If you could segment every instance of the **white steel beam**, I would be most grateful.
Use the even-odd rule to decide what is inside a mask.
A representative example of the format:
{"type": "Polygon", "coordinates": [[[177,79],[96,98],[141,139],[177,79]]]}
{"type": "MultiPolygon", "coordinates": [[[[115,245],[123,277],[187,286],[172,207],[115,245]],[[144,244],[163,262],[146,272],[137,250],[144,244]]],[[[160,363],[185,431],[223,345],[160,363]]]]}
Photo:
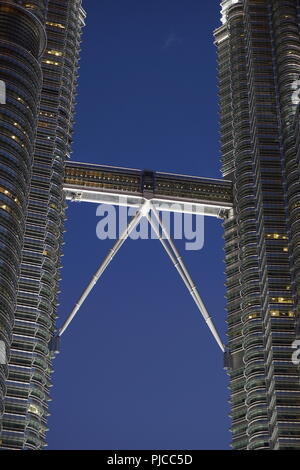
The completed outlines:
{"type": "MultiPolygon", "coordinates": [[[[210,216],[219,218],[223,218],[225,213],[231,210],[232,206],[227,203],[222,204],[218,203],[210,203],[206,202],[200,203],[178,198],[179,199],[155,198],[150,199],[153,206],[157,208],[157,210],[162,211],[187,214],[210,216]]],[[[75,202],[83,202],[121,206],[132,207],[140,207],[144,200],[143,196],[135,196],[128,192],[128,195],[83,189],[71,189],[66,187],[65,190],[66,199],[75,202]]]]}

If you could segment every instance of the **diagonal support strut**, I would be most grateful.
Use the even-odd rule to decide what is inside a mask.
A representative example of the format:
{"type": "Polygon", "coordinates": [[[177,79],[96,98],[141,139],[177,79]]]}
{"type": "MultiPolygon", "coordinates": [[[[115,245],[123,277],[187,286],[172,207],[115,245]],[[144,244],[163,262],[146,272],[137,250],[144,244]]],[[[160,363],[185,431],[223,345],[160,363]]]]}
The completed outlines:
{"type": "Polygon", "coordinates": [[[125,241],[130,235],[131,233],[138,224],[143,216],[145,216],[149,210],[149,201],[145,201],[143,204],[131,220],[114,245],[109,251],[109,252],[97,270],[86,288],[83,292],[79,300],[78,300],[69,316],[58,333],[58,336],[61,336],[65,331],[81,307],[91,291],[104,272],[107,267],[110,263],[125,241]]]}
{"type": "Polygon", "coordinates": [[[168,231],[164,225],[155,206],[151,204],[151,209],[159,226],[162,230],[165,239],[161,236],[157,227],[148,212],[146,216],[149,222],[160,241],[181,277],[183,281],[190,293],[209,328],[220,348],[225,353],[225,348],[209,314],[201,298],[197,288],[188,271],[168,231]]]}

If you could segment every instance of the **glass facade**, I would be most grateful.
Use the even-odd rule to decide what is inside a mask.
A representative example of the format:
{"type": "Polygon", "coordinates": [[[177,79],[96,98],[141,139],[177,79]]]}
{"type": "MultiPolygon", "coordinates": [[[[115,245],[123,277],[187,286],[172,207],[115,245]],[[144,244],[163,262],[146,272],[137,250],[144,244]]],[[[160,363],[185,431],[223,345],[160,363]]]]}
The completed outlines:
{"type": "Polygon", "coordinates": [[[223,25],[214,33],[218,50],[221,126],[222,171],[225,177],[232,180],[234,191],[234,212],[225,222],[225,239],[228,324],[228,344],[231,361],[229,369],[230,382],[232,431],[232,449],[300,449],[300,388],[299,367],[292,362],[292,343],[296,339],[299,320],[299,204],[300,190],[299,167],[299,140],[298,121],[295,117],[296,107],[292,99],[292,87],[300,72],[300,2],[296,0],[246,0],[234,2],[222,2],[223,25]]]}
{"type": "MultiPolygon", "coordinates": [[[[22,54],[27,56],[19,63],[25,68],[23,80],[30,82],[35,100],[21,89],[14,98],[22,113],[23,107],[29,113],[26,100],[36,107],[32,123],[12,117],[17,123],[24,125],[27,133],[31,132],[27,142],[27,134],[16,125],[8,131],[16,136],[10,146],[17,147],[18,164],[20,165],[20,144],[29,145],[21,170],[20,190],[3,184],[3,188],[10,191],[8,195],[0,190],[0,201],[9,208],[13,206],[13,212],[3,211],[6,219],[12,217],[17,210],[23,232],[18,239],[23,243],[21,264],[21,247],[16,256],[13,281],[18,277],[18,285],[14,326],[7,321],[8,336],[6,341],[10,343],[12,334],[1,434],[1,446],[5,449],[40,449],[45,446],[51,369],[51,353],[49,349],[49,342],[53,334],[55,325],[65,202],[63,192],[64,164],[70,155],[82,27],[84,23],[85,14],[81,6],[81,0],[39,1],[22,2],[18,8],[25,18],[30,17],[34,26],[37,21],[48,41],[34,47],[43,54],[34,63],[26,49],[22,54]],[[30,75],[31,62],[36,70],[30,75]],[[25,104],[17,102],[19,94],[25,104]],[[34,149],[28,144],[34,141],[34,149]],[[17,196],[17,202],[10,201],[17,196]]],[[[10,295],[8,274],[10,269],[3,265],[3,297],[10,295]]],[[[17,237],[19,226],[13,226],[11,237],[17,237]]],[[[1,112],[9,113],[8,106],[3,106],[1,112]]],[[[0,9],[0,29],[3,15],[0,9]]],[[[8,126],[7,116],[3,128],[8,126]]],[[[13,255],[9,253],[9,259],[14,261],[13,255]]],[[[16,50],[12,59],[16,60],[16,50]]],[[[0,57],[1,66],[4,58],[0,57]]]]}
{"type": "MultiPolygon", "coordinates": [[[[39,99],[42,79],[40,60],[45,48],[46,42],[45,33],[41,23],[36,17],[14,2],[0,2],[0,49],[1,79],[6,83],[6,104],[2,104],[0,110],[0,271],[0,340],[4,342],[8,356],[12,339],[12,332],[21,258],[21,252],[24,240],[26,211],[28,202],[28,196],[33,158],[33,143],[36,136],[39,99]]],[[[5,380],[8,370],[6,365],[0,365],[0,414],[3,410],[3,399],[5,392],[5,380]]]]}

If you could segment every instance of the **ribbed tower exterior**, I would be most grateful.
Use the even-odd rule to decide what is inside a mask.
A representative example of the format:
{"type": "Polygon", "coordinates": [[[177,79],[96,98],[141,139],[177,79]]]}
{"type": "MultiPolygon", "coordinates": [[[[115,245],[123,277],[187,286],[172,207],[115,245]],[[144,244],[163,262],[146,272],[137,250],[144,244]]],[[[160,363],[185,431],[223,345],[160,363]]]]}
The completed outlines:
{"type": "Polygon", "coordinates": [[[300,288],[300,207],[299,135],[297,112],[293,90],[300,73],[300,0],[227,0],[222,3],[222,26],[215,31],[215,38],[218,51],[222,165],[223,176],[232,180],[234,189],[234,209],[225,223],[225,243],[228,328],[228,347],[231,358],[229,371],[230,377],[232,431],[232,449],[268,450],[300,449],[300,385],[299,366],[292,361],[293,343],[298,336],[300,288]]]}
{"type": "MultiPolygon", "coordinates": [[[[52,358],[49,343],[54,333],[55,325],[65,203],[63,192],[64,165],[71,152],[72,135],[81,38],[81,34],[85,16],[80,0],[51,0],[47,1],[31,0],[18,7],[26,18],[31,18],[33,25],[37,22],[44,35],[40,45],[36,50],[43,54],[35,62],[31,56],[23,61],[27,68],[35,66],[37,71],[31,79],[27,77],[31,87],[36,86],[38,109],[32,119],[31,127],[36,126],[32,131],[28,123],[25,131],[31,131],[30,143],[34,142],[34,150],[30,147],[32,162],[31,172],[20,171],[25,179],[23,194],[7,187],[13,196],[17,195],[18,201],[13,209],[22,212],[22,250],[22,262],[20,263],[20,249],[15,264],[15,271],[19,275],[15,312],[10,314],[14,319],[14,324],[7,319],[8,343],[12,334],[4,410],[1,429],[1,445],[3,449],[41,449],[46,445],[45,440],[47,425],[49,394],[52,358]],[[47,45],[45,49],[45,33],[47,38],[47,45]]],[[[16,137],[10,145],[17,146],[19,139],[27,145],[26,137],[17,127],[10,130],[16,137]]],[[[15,158],[19,161],[21,152],[18,147],[15,158]]],[[[10,200],[0,191],[0,199],[10,200]]],[[[16,237],[19,225],[12,234],[16,237]]],[[[2,16],[0,1],[0,29],[2,16]]],[[[25,101],[25,92],[19,96],[25,101]]],[[[5,118],[6,128],[9,121],[5,118]]],[[[2,107],[3,113],[8,108],[2,107]]],[[[0,66],[3,60],[0,56],[0,66]]]]}
{"type": "MultiPolygon", "coordinates": [[[[20,270],[21,254],[24,239],[26,215],[33,158],[34,142],[37,130],[37,123],[39,102],[42,79],[40,60],[46,45],[46,37],[42,24],[38,18],[18,4],[12,1],[0,1],[0,59],[1,79],[6,85],[6,103],[0,104],[0,340],[5,346],[5,351],[8,359],[11,344],[16,304],[16,297],[20,270]]],[[[3,411],[3,401],[6,389],[5,380],[8,371],[6,364],[1,364],[0,369],[0,416],[3,411]]]]}

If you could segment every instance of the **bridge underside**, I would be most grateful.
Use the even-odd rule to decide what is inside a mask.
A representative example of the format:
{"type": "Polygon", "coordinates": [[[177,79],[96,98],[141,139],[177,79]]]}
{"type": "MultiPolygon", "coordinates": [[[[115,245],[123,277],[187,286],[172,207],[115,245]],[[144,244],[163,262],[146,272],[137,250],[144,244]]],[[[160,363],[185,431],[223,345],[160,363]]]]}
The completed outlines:
{"type": "Polygon", "coordinates": [[[140,207],[145,199],[149,199],[157,209],[175,212],[200,214],[223,218],[233,206],[232,199],[232,183],[226,180],[205,178],[142,170],[122,168],[102,165],[73,162],[68,162],[65,169],[64,188],[67,200],[118,205],[133,207],[140,207]]]}

